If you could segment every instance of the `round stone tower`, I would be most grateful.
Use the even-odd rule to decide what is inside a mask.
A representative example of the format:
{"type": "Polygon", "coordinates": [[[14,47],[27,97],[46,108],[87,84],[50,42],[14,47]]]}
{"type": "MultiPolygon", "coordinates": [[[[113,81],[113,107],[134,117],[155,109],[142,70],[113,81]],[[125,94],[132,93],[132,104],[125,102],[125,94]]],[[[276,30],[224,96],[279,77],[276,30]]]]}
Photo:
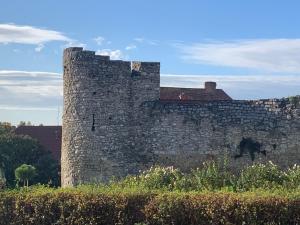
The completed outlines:
{"type": "Polygon", "coordinates": [[[81,48],[69,48],[64,51],[63,61],[64,69],[63,79],[64,81],[63,93],[64,91],[64,104],[62,134],[61,178],[62,180],[62,186],[72,186],[83,183],[91,183],[107,181],[112,176],[123,176],[128,173],[128,157],[124,156],[128,145],[128,139],[129,133],[127,128],[129,124],[129,88],[131,76],[131,66],[130,62],[110,60],[108,56],[95,55],[94,51],[86,51],[81,48]]]}

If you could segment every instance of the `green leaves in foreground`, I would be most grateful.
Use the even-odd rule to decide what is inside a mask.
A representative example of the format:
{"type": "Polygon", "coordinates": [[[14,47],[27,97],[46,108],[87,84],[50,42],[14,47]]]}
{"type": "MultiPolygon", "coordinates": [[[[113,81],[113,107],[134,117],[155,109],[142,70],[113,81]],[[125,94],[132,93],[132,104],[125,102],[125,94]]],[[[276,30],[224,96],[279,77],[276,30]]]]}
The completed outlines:
{"type": "Polygon", "coordinates": [[[118,182],[112,182],[111,185],[132,188],[138,188],[150,190],[186,191],[205,191],[228,190],[241,192],[259,188],[264,189],[277,188],[294,189],[300,187],[300,166],[296,165],[286,170],[282,170],[276,165],[271,162],[264,164],[259,163],[246,167],[238,174],[232,173],[227,167],[225,163],[218,163],[214,161],[210,161],[203,163],[202,167],[193,170],[189,173],[182,173],[179,169],[175,169],[172,167],[164,167],[156,166],[149,169],[136,176],[129,176],[123,180],[118,182]]]}
{"type": "Polygon", "coordinates": [[[166,191],[148,192],[113,190],[113,187],[95,186],[82,186],[78,188],[61,189],[55,189],[44,187],[32,187],[0,192],[0,225],[16,225],[27,224],[36,225],[65,224],[70,225],[103,224],[107,225],[114,224],[125,225],[132,224],[163,225],[167,224],[182,225],[212,225],[219,224],[249,225],[270,224],[271,225],[300,224],[300,190],[296,191],[291,196],[287,195],[283,192],[279,193],[261,192],[263,191],[238,193],[220,192],[172,192],[166,191]]]}

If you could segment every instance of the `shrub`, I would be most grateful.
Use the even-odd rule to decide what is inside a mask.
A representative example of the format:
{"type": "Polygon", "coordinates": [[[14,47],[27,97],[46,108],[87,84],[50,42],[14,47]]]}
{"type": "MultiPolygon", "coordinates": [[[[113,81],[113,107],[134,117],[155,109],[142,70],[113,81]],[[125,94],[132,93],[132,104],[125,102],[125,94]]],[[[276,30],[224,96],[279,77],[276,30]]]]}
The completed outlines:
{"type": "Polygon", "coordinates": [[[265,164],[259,163],[254,164],[251,166],[246,167],[241,173],[238,180],[238,185],[239,189],[245,190],[249,190],[255,188],[268,188],[277,187],[284,184],[287,180],[287,177],[285,173],[276,165],[269,161],[269,162],[265,164]]]}
{"type": "Polygon", "coordinates": [[[135,177],[129,177],[126,181],[125,179],[125,183],[131,183],[131,185],[136,185],[141,186],[148,189],[158,189],[173,190],[180,187],[177,186],[180,185],[180,180],[183,179],[184,175],[179,169],[175,169],[172,167],[165,167],[155,166],[143,172],[139,175],[135,177]]]}
{"type": "Polygon", "coordinates": [[[286,172],[286,179],[285,186],[288,188],[296,188],[300,187],[300,167],[299,165],[295,165],[291,168],[288,168],[286,172]]]}
{"type": "Polygon", "coordinates": [[[2,178],[0,178],[0,190],[4,190],[6,186],[6,183],[4,179],[2,178]]]}
{"type": "Polygon", "coordinates": [[[287,197],[280,195],[272,195],[264,193],[224,193],[220,192],[196,193],[168,192],[155,194],[148,192],[143,193],[118,191],[119,192],[108,192],[100,187],[97,191],[94,186],[92,192],[89,187],[84,187],[68,189],[54,189],[43,187],[31,187],[10,191],[6,191],[0,192],[0,225],[14,225],[29,224],[33,225],[68,224],[84,225],[89,224],[103,224],[107,225],[114,224],[153,224],[157,225],[164,224],[196,225],[223,224],[247,225],[280,224],[300,224],[300,206],[299,189],[298,192],[298,197],[287,197]]]}
{"type": "Polygon", "coordinates": [[[243,196],[239,194],[208,193],[206,194],[193,194],[175,195],[169,194],[157,196],[151,200],[145,208],[145,213],[148,224],[170,224],[193,225],[226,224],[233,224],[237,225],[248,224],[256,225],[261,224],[298,224],[300,221],[300,210],[299,212],[300,203],[298,200],[294,200],[277,197],[263,197],[243,196]]]}
{"type": "Polygon", "coordinates": [[[215,190],[220,189],[223,187],[233,187],[234,189],[235,183],[235,175],[231,174],[227,166],[227,161],[225,160],[224,162],[220,163],[221,162],[212,161],[204,162],[202,168],[197,168],[196,170],[192,170],[192,180],[193,186],[195,190],[215,190]]]}
{"type": "Polygon", "coordinates": [[[36,189],[36,190],[27,192],[22,190],[18,192],[8,192],[0,194],[0,225],[17,224],[47,225],[54,224],[74,224],[78,225],[95,224],[101,224],[105,225],[114,224],[132,224],[144,221],[144,215],[140,209],[146,204],[144,195],[133,195],[115,194],[115,195],[100,193],[94,194],[87,192],[80,192],[75,189],[66,191],[60,190],[56,191],[49,189],[44,190],[36,189]]]}
{"type": "Polygon", "coordinates": [[[227,166],[227,162],[207,161],[209,162],[204,162],[202,167],[191,171],[190,173],[182,173],[179,169],[175,169],[172,167],[152,167],[149,169],[136,176],[129,176],[119,182],[113,181],[110,185],[126,188],[131,188],[152,190],[185,191],[201,191],[206,190],[213,191],[217,190],[238,191],[245,191],[258,188],[268,189],[269,188],[286,188],[291,189],[300,187],[300,166],[296,165],[286,171],[282,170],[277,166],[271,162],[265,164],[259,163],[254,164],[243,169],[239,175],[236,175],[231,172],[227,166]]]}

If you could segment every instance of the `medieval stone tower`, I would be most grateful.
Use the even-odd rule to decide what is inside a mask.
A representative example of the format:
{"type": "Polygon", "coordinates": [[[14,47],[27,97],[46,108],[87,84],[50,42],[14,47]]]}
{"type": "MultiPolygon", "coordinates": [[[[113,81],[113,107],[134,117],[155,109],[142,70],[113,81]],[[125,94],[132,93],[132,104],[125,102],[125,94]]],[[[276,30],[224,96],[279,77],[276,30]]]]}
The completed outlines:
{"type": "Polygon", "coordinates": [[[85,51],[81,48],[69,48],[64,51],[63,65],[64,63],[64,107],[63,124],[62,157],[62,185],[64,186],[77,184],[81,183],[105,181],[112,176],[123,176],[129,173],[134,173],[139,169],[136,164],[142,160],[146,160],[145,155],[141,152],[135,152],[134,141],[137,123],[134,124],[136,108],[143,101],[159,100],[160,63],[136,62],[110,60],[108,56],[95,55],[94,51],[85,51]]]}
{"type": "Polygon", "coordinates": [[[133,174],[154,164],[179,166],[182,170],[188,170],[192,167],[199,167],[204,160],[214,159],[228,154],[232,169],[258,161],[265,161],[270,160],[282,166],[288,166],[300,162],[300,97],[249,101],[241,100],[233,100],[220,89],[216,89],[216,82],[207,82],[204,89],[176,88],[160,87],[160,64],[153,62],[134,62],[110,60],[108,56],[95,55],[94,51],[87,51],[80,48],[69,48],[64,51],[63,63],[64,67],[64,101],[61,168],[62,186],[71,186],[83,183],[104,182],[113,177],[122,177],[128,174],[133,174]]]}

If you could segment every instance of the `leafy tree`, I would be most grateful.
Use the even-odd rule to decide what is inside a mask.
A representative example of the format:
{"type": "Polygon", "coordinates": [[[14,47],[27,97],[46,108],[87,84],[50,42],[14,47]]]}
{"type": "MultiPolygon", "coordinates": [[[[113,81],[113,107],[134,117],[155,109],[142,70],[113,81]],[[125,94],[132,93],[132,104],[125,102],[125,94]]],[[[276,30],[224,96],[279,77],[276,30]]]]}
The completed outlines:
{"type": "MultiPolygon", "coordinates": [[[[32,181],[34,183],[39,183],[46,184],[50,183],[56,186],[59,185],[60,179],[58,174],[59,172],[59,166],[57,162],[53,158],[50,152],[44,150],[37,140],[25,135],[17,135],[13,132],[4,132],[0,133],[0,166],[4,172],[6,180],[8,186],[15,186],[15,176],[14,172],[16,168],[23,164],[27,164],[32,165],[36,168],[38,172],[32,181]]],[[[1,130],[1,124],[0,126],[0,132],[1,130]]]]}
{"type": "Polygon", "coordinates": [[[0,167],[0,190],[5,188],[6,184],[5,175],[4,177],[4,172],[0,167]]]}
{"type": "Polygon", "coordinates": [[[18,125],[18,127],[23,126],[31,126],[32,125],[30,121],[24,122],[26,121],[20,121],[18,125]]]}
{"type": "Polygon", "coordinates": [[[18,181],[23,181],[23,186],[27,185],[26,186],[28,187],[29,180],[31,180],[35,177],[37,173],[36,172],[36,168],[33,166],[25,164],[22,164],[22,165],[17,168],[16,168],[15,172],[15,176],[18,181]]]}
{"type": "Polygon", "coordinates": [[[10,124],[11,123],[5,122],[0,122],[0,135],[6,134],[9,133],[13,133],[13,132],[15,128],[15,127],[10,124]]]}

